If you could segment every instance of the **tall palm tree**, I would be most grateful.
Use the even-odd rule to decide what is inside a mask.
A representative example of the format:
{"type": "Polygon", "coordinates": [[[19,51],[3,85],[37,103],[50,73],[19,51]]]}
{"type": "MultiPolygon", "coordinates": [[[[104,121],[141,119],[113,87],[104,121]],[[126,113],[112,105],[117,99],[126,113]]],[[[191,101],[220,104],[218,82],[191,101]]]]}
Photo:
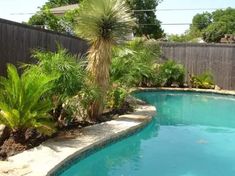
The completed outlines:
{"type": "Polygon", "coordinates": [[[97,120],[101,114],[103,110],[104,105],[104,101],[109,85],[109,72],[111,63],[112,51],[112,47],[127,39],[127,36],[132,33],[132,28],[135,24],[134,20],[131,15],[130,10],[126,5],[124,0],[87,0],[81,5],[78,20],[77,31],[76,29],[77,35],[89,41],[90,45],[90,48],[88,52],[88,63],[87,70],[91,77],[91,82],[97,86],[100,90],[102,99],[99,100],[92,103],[89,115],[92,120],[97,120]]]}

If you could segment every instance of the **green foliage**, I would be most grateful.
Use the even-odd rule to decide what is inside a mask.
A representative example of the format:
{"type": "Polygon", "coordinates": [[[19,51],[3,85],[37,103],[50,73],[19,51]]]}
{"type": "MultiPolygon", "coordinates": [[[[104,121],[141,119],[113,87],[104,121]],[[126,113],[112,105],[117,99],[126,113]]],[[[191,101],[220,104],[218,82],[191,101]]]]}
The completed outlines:
{"type": "MultiPolygon", "coordinates": [[[[226,35],[228,30],[226,24],[222,23],[213,23],[215,24],[211,24],[206,30],[205,29],[202,35],[204,40],[207,42],[214,42],[219,43],[222,37],[224,37],[225,33],[226,35]]],[[[229,32],[228,33],[229,35],[229,32]]]]}
{"type": "Polygon", "coordinates": [[[29,128],[36,128],[40,132],[49,135],[54,132],[54,126],[48,113],[53,107],[51,101],[49,97],[45,96],[53,87],[53,82],[59,77],[55,75],[50,75],[50,76],[40,72],[29,70],[25,72],[19,77],[17,70],[14,66],[9,64],[7,68],[8,78],[0,77],[0,124],[3,124],[10,128],[14,132],[23,131],[29,128]]]}
{"type": "Polygon", "coordinates": [[[47,6],[49,8],[53,8],[62,6],[66,5],[75,4],[80,2],[83,0],[48,0],[50,1],[46,2],[44,6],[47,6]]]}
{"type": "Polygon", "coordinates": [[[101,99],[101,92],[99,88],[95,85],[88,83],[87,82],[89,81],[86,81],[86,84],[84,84],[83,88],[80,90],[77,96],[73,97],[67,101],[67,107],[66,109],[70,111],[73,117],[82,117],[83,120],[91,117],[90,112],[91,104],[96,101],[101,99]]]}
{"type": "Polygon", "coordinates": [[[209,26],[212,22],[212,16],[211,14],[207,12],[203,12],[202,14],[198,14],[193,17],[192,24],[190,27],[192,28],[196,28],[196,29],[201,31],[209,26]]]}
{"type": "Polygon", "coordinates": [[[205,12],[204,13],[195,15],[192,22],[189,33],[191,36],[198,37],[203,37],[204,41],[209,42],[220,42],[220,39],[226,34],[234,34],[235,32],[235,20],[234,22],[235,16],[235,9],[232,8],[228,8],[224,10],[217,10],[211,13],[205,12]]]}
{"type": "Polygon", "coordinates": [[[51,91],[52,94],[59,97],[59,99],[63,99],[62,100],[75,95],[81,90],[84,80],[85,72],[81,62],[77,61],[77,58],[76,58],[70,54],[64,49],[60,49],[55,53],[51,52],[35,51],[33,55],[38,61],[37,63],[32,65],[28,65],[28,69],[32,68],[37,70],[47,75],[56,74],[60,75],[58,79],[54,81],[54,87],[51,91]]]}
{"type": "Polygon", "coordinates": [[[155,40],[147,40],[140,38],[136,38],[136,39],[127,43],[124,47],[120,49],[120,48],[116,49],[112,62],[111,71],[111,81],[114,82],[118,82],[122,84],[130,87],[135,86],[152,86],[154,85],[155,75],[156,74],[155,69],[155,63],[158,58],[159,58],[160,52],[160,48],[158,44],[155,40]]]}
{"type": "Polygon", "coordinates": [[[112,87],[109,91],[107,95],[107,105],[106,105],[108,108],[115,109],[121,108],[123,105],[127,96],[128,96],[128,92],[126,88],[125,88],[120,85],[114,85],[116,86],[112,86],[112,87]]]}
{"type": "Polygon", "coordinates": [[[134,32],[135,36],[140,36],[140,37],[144,36],[157,39],[163,37],[164,35],[163,29],[161,27],[161,22],[156,18],[156,14],[155,12],[156,8],[161,1],[162,0],[126,0],[132,10],[144,10],[142,11],[134,11],[134,16],[137,20],[137,24],[139,25],[134,28],[134,32]],[[143,11],[147,9],[147,10],[152,9],[154,9],[154,11],[143,11]]]}
{"type": "Polygon", "coordinates": [[[194,75],[190,76],[190,82],[193,88],[200,88],[207,89],[214,88],[214,80],[213,76],[211,72],[205,72],[201,74],[196,76],[194,75]]]}
{"type": "Polygon", "coordinates": [[[159,76],[162,81],[162,85],[165,86],[169,87],[170,86],[174,83],[178,84],[179,86],[183,86],[184,82],[185,74],[185,70],[183,66],[184,65],[178,64],[173,60],[168,60],[160,66],[159,71],[159,76]]]}
{"type": "Polygon", "coordinates": [[[182,35],[175,34],[169,35],[167,36],[168,40],[168,41],[173,42],[189,42],[194,39],[193,38],[193,37],[186,33],[184,34],[180,34],[182,35]]]}
{"type": "Polygon", "coordinates": [[[59,32],[67,33],[74,33],[74,27],[76,23],[76,18],[78,13],[78,9],[72,10],[65,12],[64,16],[56,16],[50,12],[51,7],[52,8],[59,7],[64,5],[75,4],[83,1],[79,0],[50,0],[43,5],[39,12],[38,12],[29,19],[28,24],[31,25],[38,25],[45,26],[47,29],[59,32]]]}
{"type": "Polygon", "coordinates": [[[80,5],[80,9],[79,14],[77,20],[77,29],[76,31],[77,35],[91,42],[102,40],[108,41],[114,44],[118,41],[127,39],[127,34],[131,34],[132,30],[131,27],[135,25],[134,21],[129,12],[129,8],[127,8],[124,1],[120,0],[88,0],[80,5]]]}

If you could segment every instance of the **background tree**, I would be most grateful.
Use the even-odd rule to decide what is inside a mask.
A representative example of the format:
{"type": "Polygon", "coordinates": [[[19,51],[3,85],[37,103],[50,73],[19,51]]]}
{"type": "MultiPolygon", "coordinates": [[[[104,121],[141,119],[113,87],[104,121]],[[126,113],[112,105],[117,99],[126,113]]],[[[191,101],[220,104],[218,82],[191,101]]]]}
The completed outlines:
{"type": "Polygon", "coordinates": [[[207,42],[219,42],[222,37],[224,37],[225,34],[235,34],[235,9],[231,8],[227,8],[226,10],[216,10],[216,11],[212,13],[212,23],[203,31],[202,36],[203,34],[203,39],[207,42]]]}
{"type": "Polygon", "coordinates": [[[59,16],[61,17],[56,16],[50,12],[50,9],[66,5],[74,4],[83,2],[81,1],[83,0],[50,0],[47,2],[41,7],[39,12],[38,12],[29,19],[28,24],[31,25],[35,25],[46,26],[47,29],[59,32],[66,32],[73,33],[74,29],[74,24],[78,9],[67,11],[64,16],[59,16]]]}
{"type": "Polygon", "coordinates": [[[228,8],[224,10],[217,10],[211,13],[207,12],[201,13],[203,14],[198,14],[193,17],[192,23],[189,30],[188,34],[191,38],[195,38],[202,37],[204,41],[209,42],[220,42],[220,39],[226,34],[234,34],[235,32],[235,9],[231,8],[228,8]]]}
{"type": "Polygon", "coordinates": [[[201,37],[202,35],[203,30],[207,28],[212,22],[212,15],[209,13],[207,12],[203,12],[205,13],[195,15],[193,18],[192,23],[190,26],[190,29],[188,34],[193,38],[201,37]]]}
{"type": "MultiPolygon", "coordinates": [[[[38,12],[29,19],[28,24],[33,25],[39,25],[48,27],[47,29],[59,32],[63,32],[67,33],[74,34],[74,26],[76,26],[76,20],[78,13],[79,9],[67,11],[64,16],[59,16],[61,17],[56,16],[50,12],[50,9],[53,8],[65,5],[80,3],[84,0],[50,0],[44,4],[42,7],[39,12],[38,12]]],[[[134,16],[137,20],[138,26],[134,27],[134,36],[146,36],[150,38],[154,38],[156,39],[160,38],[164,36],[164,32],[161,27],[161,22],[157,19],[155,14],[157,5],[162,1],[160,0],[126,0],[127,4],[129,4],[131,10],[154,10],[152,11],[135,11],[134,16]]]]}
{"type": "Polygon", "coordinates": [[[143,36],[143,35],[147,36],[151,38],[155,38],[155,39],[163,37],[164,33],[163,29],[161,27],[161,23],[156,17],[155,11],[156,13],[156,8],[161,1],[162,0],[127,0],[127,2],[132,10],[150,10],[152,9],[154,11],[134,11],[134,16],[137,20],[138,26],[137,25],[134,29],[134,34],[137,36],[143,36]]]}
{"type": "Polygon", "coordinates": [[[131,16],[130,11],[123,0],[86,0],[80,7],[78,20],[77,25],[77,34],[81,37],[89,41],[91,47],[88,52],[88,63],[87,70],[91,78],[90,83],[97,86],[101,93],[101,98],[98,100],[91,103],[89,110],[89,114],[90,119],[96,121],[100,116],[103,111],[104,103],[105,98],[109,87],[109,83],[110,75],[109,76],[111,62],[112,52],[112,47],[117,44],[126,39],[126,38],[132,31],[132,27],[135,25],[134,20],[131,16]]]}

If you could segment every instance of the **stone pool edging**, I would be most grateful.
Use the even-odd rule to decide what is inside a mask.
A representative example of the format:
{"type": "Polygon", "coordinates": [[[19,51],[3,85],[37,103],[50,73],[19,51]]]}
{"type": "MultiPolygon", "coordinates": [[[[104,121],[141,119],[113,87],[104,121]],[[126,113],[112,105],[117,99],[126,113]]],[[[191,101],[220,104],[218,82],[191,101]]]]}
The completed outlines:
{"type": "Polygon", "coordinates": [[[70,161],[71,162],[74,158],[83,157],[93,151],[101,148],[115,141],[115,142],[127,136],[131,135],[140,130],[150,123],[152,119],[156,112],[156,107],[149,105],[137,105],[135,108],[133,113],[119,116],[117,119],[98,124],[91,126],[78,130],[74,134],[70,134],[67,136],[60,136],[46,141],[39,146],[23,152],[14,156],[9,157],[7,161],[0,161],[0,176],[44,176],[55,175],[56,171],[70,161]]]}
{"type": "Polygon", "coordinates": [[[210,89],[206,89],[190,88],[173,88],[167,87],[151,88],[139,87],[137,88],[133,88],[132,90],[133,94],[134,92],[145,91],[162,91],[160,90],[165,91],[163,90],[168,91],[181,91],[190,92],[207,93],[212,93],[224,95],[230,95],[235,96],[235,91],[231,90],[226,90],[220,89],[222,90],[210,89]]]}

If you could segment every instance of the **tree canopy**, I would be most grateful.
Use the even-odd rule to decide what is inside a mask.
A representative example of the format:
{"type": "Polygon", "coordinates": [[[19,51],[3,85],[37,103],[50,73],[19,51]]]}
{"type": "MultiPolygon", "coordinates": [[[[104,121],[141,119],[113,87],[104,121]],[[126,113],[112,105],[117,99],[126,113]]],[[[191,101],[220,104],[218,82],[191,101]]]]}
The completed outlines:
{"type": "MultiPolygon", "coordinates": [[[[66,12],[64,16],[60,17],[53,15],[50,11],[51,8],[53,8],[65,5],[80,3],[85,0],[50,0],[44,4],[42,7],[39,12],[38,12],[29,19],[28,24],[33,25],[42,25],[47,27],[48,29],[60,32],[66,32],[73,33],[77,15],[78,15],[78,10],[73,10],[66,12]]],[[[134,29],[134,34],[137,36],[146,36],[150,38],[161,38],[164,34],[161,25],[160,21],[156,19],[155,11],[157,6],[161,0],[126,0],[128,4],[132,10],[139,10],[134,12],[134,16],[136,19],[138,24],[134,29]],[[153,11],[143,11],[146,10],[152,10],[153,11]]]]}
{"type": "Polygon", "coordinates": [[[200,14],[196,14],[192,19],[192,23],[189,30],[184,33],[186,34],[180,35],[172,35],[169,37],[170,41],[182,42],[186,42],[195,40],[195,42],[197,38],[201,38],[206,42],[210,43],[213,42],[215,43],[220,42],[221,38],[226,34],[235,34],[235,9],[231,8],[228,8],[224,10],[217,10],[211,13],[207,12],[204,12],[200,14]]]}
{"type": "Polygon", "coordinates": [[[192,21],[189,34],[192,36],[197,37],[201,37],[207,42],[219,42],[222,37],[226,34],[234,34],[235,32],[235,9],[231,8],[228,8],[224,10],[217,10],[211,13],[207,12],[200,14],[195,15],[192,21]]]}
{"type": "Polygon", "coordinates": [[[130,6],[131,9],[134,10],[134,15],[137,20],[137,22],[138,26],[134,28],[134,34],[137,36],[142,36],[144,35],[151,38],[159,38],[163,37],[164,33],[161,27],[161,23],[156,17],[156,13],[155,15],[156,9],[156,8],[161,1],[162,0],[127,0],[127,2],[130,6]],[[153,10],[151,11],[144,11],[146,10],[153,10]]]}
{"type": "Polygon", "coordinates": [[[82,0],[50,0],[47,2],[41,7],[39,12],[38,12],[29,19],[28,24],[33,25],[39,25],[46,26],[48,29],[59,32],[67,32],[71,33],[74,31],[73,26],[74,28],[74,23],[76,15],[78,10],[73,10],[66,12],[64,16],[60,17],[58,17],[51,13],[50,10],[52,8],[61,7],[59,6],[74,4],[82,2],[82,0]]]}

